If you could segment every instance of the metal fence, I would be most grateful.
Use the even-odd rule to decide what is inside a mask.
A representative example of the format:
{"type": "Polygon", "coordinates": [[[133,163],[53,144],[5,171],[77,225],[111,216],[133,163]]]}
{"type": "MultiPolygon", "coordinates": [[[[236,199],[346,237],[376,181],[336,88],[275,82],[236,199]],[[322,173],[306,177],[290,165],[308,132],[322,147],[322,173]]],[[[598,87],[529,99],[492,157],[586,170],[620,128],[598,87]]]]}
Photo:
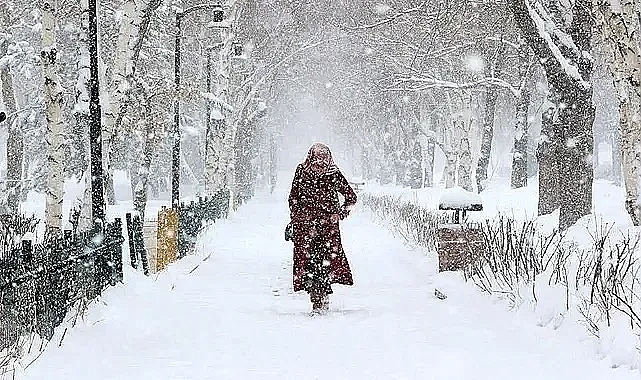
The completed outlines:
{"type": "Polygon", "coordinates": [[[199,198],[197,202],[192,201],[189,204],[181,203],[179,211],[179,233],[178,242],[179,258],[183,257],[194,248],[197,236],[203,227],[204,222],[212,222],[223,217],[227,217],[229,210],[229,191],[222,190],[211,197],[199,198]]]}
{"type": "Polygon", "coordinates": [[[63,236],[55,238],[46,238],[42,243],[35,243],[23,238],[18,247],[5,252],[0,259],[0,350],[17,343],[20,337],[28,333],[36,333],[44,339],[48,340],[52,338],[55,328],[61,324],[66,314],[79,299],[91,300],[98,296],[106,288],[122,281],[123,276],[122,263],[122,223],[120,218],[111,223],[107,223],[104,228],[97,226],[91,230],[74,235],[70,230],[64,231],[63,236]]]}

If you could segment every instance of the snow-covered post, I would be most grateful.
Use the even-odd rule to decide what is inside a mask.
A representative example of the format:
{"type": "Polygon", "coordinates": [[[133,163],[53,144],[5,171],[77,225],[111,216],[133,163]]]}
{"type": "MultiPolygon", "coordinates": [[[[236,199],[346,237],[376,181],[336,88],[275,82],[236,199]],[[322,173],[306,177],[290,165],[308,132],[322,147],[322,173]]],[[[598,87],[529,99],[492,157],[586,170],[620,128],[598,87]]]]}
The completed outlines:
{"type": "Polygon", "coordinates": [[[43,4],[42,35],[42,41],[43,45],[41,53],[44,81],[44,96],[46,111],[46,117],[48,129],[47,136],[48,149],[47,154],[48,173],[47,182],[47,190],[45,216],[47,229],[49,233],[57,235],[61,233],[62,219],[63,184],[63,164],[64,154],[63,143],[64,139],[63,134],[64,126],[62,116],[62,109],[64,102],[64,96],[56,68],[57,51],[55,41],[56,17],[54,3],[49,0],[45,0],[43,4]]]}

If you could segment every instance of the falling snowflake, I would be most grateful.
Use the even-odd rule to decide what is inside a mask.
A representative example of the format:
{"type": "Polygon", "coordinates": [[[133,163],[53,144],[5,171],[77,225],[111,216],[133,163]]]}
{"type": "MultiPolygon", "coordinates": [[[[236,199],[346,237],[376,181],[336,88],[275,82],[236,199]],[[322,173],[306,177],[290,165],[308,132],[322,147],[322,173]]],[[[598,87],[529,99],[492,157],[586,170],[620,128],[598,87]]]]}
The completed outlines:
{"type": "Polygon", "coordinates": [[[391,8],[392,7],[386,4],[378,3],[380,4],[375,5],[373,10],[375,14],[383,15],[389,12],[390,12],[391,8]]]}
{"type": "Polygon", "coordinates": [[[483,71],[485,67],[485,60],[481,56],[473,54],[469,55],[465,58],[465,66],[467,70],[474,72],[483,72],[483,71]]]}

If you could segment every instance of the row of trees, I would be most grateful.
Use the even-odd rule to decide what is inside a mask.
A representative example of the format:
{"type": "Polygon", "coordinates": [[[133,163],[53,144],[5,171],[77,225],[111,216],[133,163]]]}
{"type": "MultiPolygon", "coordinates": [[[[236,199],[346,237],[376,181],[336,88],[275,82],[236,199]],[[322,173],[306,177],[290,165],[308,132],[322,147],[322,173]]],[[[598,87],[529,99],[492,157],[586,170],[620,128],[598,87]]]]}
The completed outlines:
{"type": "Polygon", "coordinates": [[[492,171],[491,162],[510,156],[512,188],[523,187],[536,169],[539,175],[539,214],[546,214],[560,208],[560,224],[563,229],[591,211],[595,145],[595,136],[621,136],[611,140],[615,158],[612,179],[616,178],[620,169],[617,155],[621,155],[626,192],[626,207],[635,225],[640,223],[638,196],[640,146],[638,124],[639,102],[636,98],[639,24],[634,12],[636,2],[583,1],[531,0],[483,1],[393,0],[381,4],[374,1],[360,0],[336,9],[322,3],[305,6],[308,14],[321,15],[307,24],[312,33],[341,40],[340,48],[324,46],[317,55],[307,57],[290,70],[301,93],[313,92],[331,114],[331,128],[362,155],[363,174],[384,183],[396,178],[397,182],[415,187],[432,186],[435,151],[441,150],[447,163],[443,179],[448,187],[458,185],[473,191],[484,191],[492,171]],[[497,128],[501,135],[511,135],[512,141],[496,140],[497,128]],[[618,97],[618,107],[603,99],[613,95],[618,97]],[[419,161],[423,172],[415,169],[419,161]]]}
{"type": "MultiPolygon", "coordinates": [[[[262,1],[224,0],[225,21],[215,22],[210,8],[181,19],[180,38],[176,39],[176,15],[201,4],[194,1],[126,0],[99,3],[99,49],[106,199],[114,203],[113,174],[117,168],[128,171],[137,210],[144,211],[148,188],[153,194],[168,189],[175,120],[174,101],[178,98],[181,141],[181,183],[209,193],[228,186],[237,202],[250,196],[256,181],[273,181],[275,150],[288,148],[291,129],[300,129],[291,115],[304,112],[296,107],[299,99],[310,98],[354,157],[362,156],[364,174],[385,183],[393,180],[413,187],[432,186],[435,156],[439,150],[446,160],[445,184],[483,192],[497,160],[510,153],[512,187],[524,187],[535,166],[539,168],[539,212],[543,214],[561,208],[561,226],[566,227],[591,210],[594,136],[606,135],[604,121],[618,118],[627,208],[635,225],[641,218],[638,202],[639,126],[637,20],[634,16],[635,2],[578,1],[570,3],[553,0],[460,1],[358,0],[337,7],[331,1],[303,2],[292,0],[262,1]],[[179,41],[182,61],[179,77],[174,76],[175,43],[179,41]],[[606,92],[618,95],[618,106],[600,99],[606,92]],[[610,79],[598,82],[598,90],[595,72],[610,79]],[[237,57],[239,43],[243,45],[243,53],[237,57]]],[[[13,213],[29,188],[48,192],[52,204],[59,204],[61,178],[83,178],[88,184],[88,65],[86,4],[65,0],[38,8],[21,0],[0,2],[0,75],[3,105],[8,114],[7,159],[2,204],[13,213]],[[50,154],[43,149],[46,135],[50,154]]],[[[60,220],[59,212],[52,208],[52,220],[60,220]]]]}
{"type": "MultiPolygon", "coordinates": [[[[173,138],[181,135],[183,148],[180,157],[183,184],[196,186],[196,191],[213,193],[227,187],[237,200],[251,193],[252,169],[257,152],[258,121],[264,113],[265,103],[261,98],[270,70],[251,58],[251,32],[240,27],[243,19],[258,20],[253,2],[229,0],[219,3],[220,7],[195,2],[179,3],[158,0],[140,1],[98,1],[98,20],[100,101],[102,105],[102,141],[105,198],[110,205],[115,203],[113,176],[115,170],[126,170],[131,181],[131,189],[136,209],[143,214],[150,189],[155,197],[168,188],[173,138]],[[177,53],[184,55],[179,74],[174,63],[177,53]],[[180,103],[180,112],[175,120],[174,109],[180,103]],[[213,12],[224,11],[222,21],[213,12]],[[181,129],[175,133],[177,123],[181,129]]],[[[13,0],[0,3],[0,75],[2,90],[2,103],[8,116],[6,166],[2,192],[4,212],[16,213],[27,192],[33,189],[47,193],[46,219],[49,229],[61,229],[63,188],[64,180],[73,177],[85,183],[84,197],[76,203],[82,210],[81,224],[90,224],[91,178],[89,167],[89,84],[90,40],[87,2],[62,1],[37,4],[13,0]]]]}

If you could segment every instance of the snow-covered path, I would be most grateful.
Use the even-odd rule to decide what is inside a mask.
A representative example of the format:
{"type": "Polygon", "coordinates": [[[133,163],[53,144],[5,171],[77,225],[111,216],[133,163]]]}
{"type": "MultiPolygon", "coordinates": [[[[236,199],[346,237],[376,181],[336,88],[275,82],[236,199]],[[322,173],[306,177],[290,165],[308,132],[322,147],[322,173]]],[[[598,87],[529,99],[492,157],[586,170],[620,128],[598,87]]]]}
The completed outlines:
{"type": "Polygon", "coordinates": [[[146,279],[133,272],[126,273],[126,284],[106,291],[102,304],[92,306],[84,321],[68,331],[61,347],[51,346],[21,377],[28,379],[349,379],[547,379],[639,379],[639,372],[612,368],[584,346],[563,340],[554,330],[523,323],[452,274],[437,274],[434,259],[409,249],[362,213],[357,212],[343,223],[344,245],[355,276],[355,287],[335,287],[331,314],[313,318],[308,315],[309,306],[306,294],[291,294],[291,245],[283,240],[282,233],[287,217],[283,194],[260,195],[245,205],[231,218],[218,223],[200,240],[198,254],[180,261],[155,279],[146,279]],[[449,297],[442,302],[433,296],[434,287],[445,290],[449,297]]]}

